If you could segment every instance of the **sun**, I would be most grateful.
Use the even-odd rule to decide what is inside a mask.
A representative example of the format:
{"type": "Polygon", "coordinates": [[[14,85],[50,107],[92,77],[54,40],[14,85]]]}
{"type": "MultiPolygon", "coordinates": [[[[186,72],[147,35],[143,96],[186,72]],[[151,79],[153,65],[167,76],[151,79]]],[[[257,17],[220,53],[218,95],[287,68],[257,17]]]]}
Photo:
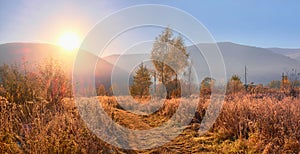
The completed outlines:
{"type": "Polygon", "coordinates": [[[80,46],[80,37],[74,32],[66,32],[59,38],[58,43],[59,47],[60,46],[67,51],[72,52],[77,50],[80,46]]]}

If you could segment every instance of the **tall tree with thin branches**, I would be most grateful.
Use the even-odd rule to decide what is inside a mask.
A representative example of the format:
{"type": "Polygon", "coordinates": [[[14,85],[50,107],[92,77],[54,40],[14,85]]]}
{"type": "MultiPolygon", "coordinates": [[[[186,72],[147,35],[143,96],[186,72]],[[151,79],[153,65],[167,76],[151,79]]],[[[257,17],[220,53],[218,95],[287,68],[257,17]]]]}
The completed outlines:
{"type": "Polygon", "coordinates": [[[170,98],[172,91],[176,90],[179,86],[178,83],[178,79],[179,73],[182,73],[184,69],[188,66],[188,59],[189,55],[187,53],[183,38],[181,36],[173,37],[173,33],[169,27],[167,27],[155,40],[152,50],[151,55],[152,62],[157,72],[157,75],[160,82],[165,86],[166,86],[167,94],[167,98],[170,98]]]}

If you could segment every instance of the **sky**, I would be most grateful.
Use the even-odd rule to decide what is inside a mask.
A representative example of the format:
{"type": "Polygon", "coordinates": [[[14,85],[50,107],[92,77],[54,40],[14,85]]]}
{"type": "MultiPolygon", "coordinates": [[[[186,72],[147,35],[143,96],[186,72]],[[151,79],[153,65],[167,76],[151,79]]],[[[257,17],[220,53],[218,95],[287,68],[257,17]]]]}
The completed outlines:
{"type": "Polygon", "coordinates": [[[76,31],[83,40],[91,29],[104,18],[112,13],[124,8],[140,4],[158,4],[171,6],[182,10],[192,15],[204,25],[209,31],[217,42],[231,42],[253,46],[266,47],[300,48],[300,1],[294,0],[289,0],[285,1],[279,0],[250,0],[246,1],[228,0],[191,0],[187,1],[179,0],[138,0],[134,1],[98,0],[83,1],[79,0],[16,0],[6,1],[0,1],[0,44],[14,42],[43,42],[55,44],[64,31],[76,31]]]}

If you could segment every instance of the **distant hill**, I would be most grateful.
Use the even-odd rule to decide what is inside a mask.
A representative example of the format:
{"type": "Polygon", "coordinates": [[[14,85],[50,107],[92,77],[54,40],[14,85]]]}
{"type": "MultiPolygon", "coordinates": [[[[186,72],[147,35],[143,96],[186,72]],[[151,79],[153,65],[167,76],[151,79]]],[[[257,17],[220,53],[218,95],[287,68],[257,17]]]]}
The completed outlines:
{"type": "MultiPolygon", "coordinates": [[[[0,64],[22,64],[24,61],[28,67],[35,67],[27,69],[34,69],[36,66],[36,64],[41,64],[45,60],[51,58],[61,61],[63,65],[64,69],[71,77],[74,65],[74,62],[76,58],[76,53],[68,52],[65,51],[59,47],[50,44],[34,43],[9,43],[0,45],[0,64]]],[[[80,64],[76,66],[80,74],[79,79],[84,80],[86,76],[91,74],[87,74],[87,69],[89,62],[93,61],[97,62],[95,70],[95,81],[96,85],[104,84],[107,89],[111,86],[111,74],[114,69],[116,73],[119,76],[123,75],[127,75],[127,72],[96,56],[87,52],[79,52],[82,54],[78,55],[81,59],[80,64]]]]}
{"type": "MultiPolygon", "coordinates": [[[[248,71],[248,81],[258,83],[268,83],[272,80],[280,80],[282,72],[285,72],[294,68],[300,68],[300,62],[285,55],[276,53],[268,49],[237,44],[229,42],[220,42],[222,43],[217,43],[220,50],[224,59],[227,73],[227,78],[230,78],[233,74],[237,74],[241,77],[243,82],[244,76],[244,68],[246,64],[248,71]]],[[[126,55],[114,55],[103,57],[103,59],[124,69],[129,72],[133,68],[133,64],[138,64],[144,59],[149,59],[150,55],[142,54],[130,54],[126,55]]],[[[193,62],[195,67],[200,70],[198,76],[202,79],[207,76],[209,76],[209,70],[204,57],[197,56],[198,49],[194,46],[189,46],[187,49],[193,62]]],[[[198,46],[202,52],[209,52],[212,45],[210,44],[198,44],[198,46]]]]}
{"type": "Polygon", "coordinates": [[[300,61],[300,49],[293,49],[277,48],[266,48],[269,50],[273,51],[275,53],[279,54],[284,55],[293,59],[300,61]]]}
{"type": "MultiPolygon", "coordinates": [[[[233,74],[237,74],[243,78],[244,78],[244,66],[246,65],[248,69],[248,81],[258,83],[267,83],[273,80],[280,80],[281,73],[292,69],[293,68],[300,68],[300,62],[289,57],[279,54],[270,51],[270,50],[262,48],[243,45],[227,42],[222,42],[217,44],[223,56],[227,72],[228,79],[233,74]]],[[[203,50],[203,52],[209,52],[210,44],[199,44],[200,48],[207,49],[209,50],[203,50]]],[[[190,50],[192,56],[195,49],[195,47],[189,47],[189,52],[190,50]]],[[[196,60],[193,61],[197,62],[196,60]]]]}
{"type": "MultiPolygon", "coordinates": [[[[101,58],[108,62],[112,64],[116,65],[124,70],[126,70],[128,72],[134,73],[135,70],[134,69],[142,62],[148,59],[150,60],[150,55],[148,54],[127,54],[123,55],[112,55],[104,57],[101,58]]],[[[149,62],[144,62],[150,66],[151,65],[151,61],[147,61],[149,62]]]]}
{"type": "MultiPolygon", "coordinates": [[[[244,66],[247,65],[248,71],[248,81],[258,83],[267,83],[273,80],[280,80],[281,73],[292,69],[293,68],[300,68],[300,61],[296,60],[299,49],[262,48],[236,44],[228,42],[217,43],[224,58],[228,78],[235,73],[244,78],[244,66]],[[293,60],[291,55],[296,55],[293,60]]],[[[0,64],[10,64],[19,63],[23,61],[30,63],[39,63],[50,57],[64,61],[65,68],[67,72],[71,73],[73,68],[74,61],[76,57],[76,54],[63,51],[61,48],[50,44],[34,43],[9,43],[0,45],[0,64]]],[[[115,78],[121,77],[130,78],[129,76],[135,71],[136,66],[140,64],[145,59],[150,59],[150,54],[141,54],[113,55],[100,58],[85,51],[84,54],[79,56],[85,60],[77,69],[82,71],[82,77],[86,75],[85,69],[86,70],[88,62],[93,61],[98,61],[95,71],[95,78],[96,84],[104,83],[106,87],[110,87],[111,75],[114,71],[115,78]]],[[[198,74],[201,79],[209,75],[209,71],[204,58],[200,56],[195,56],[198,51],[196,46],[189,46],[187,49],[191,56],[190,56],[196,68],[199,69],[200,74],[198,74]]],[[[212,44],[198,44],[202,52],[209,52],[212,44]]],[[[145,63],[151,68],[151,62],[149,61],[145,63]]]]}
{"type": "Polygon", "coordinates": [[[108,62],[107,61],[92,54],[88,52],[79,52],[78,56],[76,57],[80,57],[80,61],[75,63],[74,67],[77,69],[73,69],[77,72],[79,72],[80,78],[79,76],[79,81],[80,79],[84,80],[82,82],[88,83],[87,80],[89,80],[91,76],[92,78],[93,72],[95,76],[94,77],[96,86],[98,86],[102,83],[106,88],[106,89],[110,88],[112,82],[116,83],[116,84],[120,85],[123,81],[117,79],[122,77],[125,78],[130,77],[129,73],[121,68],[108,62]],[[116,77],[112,79],[112,75],[116,77]]]}
{"type": "Polygon", "coordinates": [[[64,52],[60,47],[54,45],[41,43],[6,43],[8,44],[4,44],[0,45],[0,64],[9,64],[20,63],[24,62],[37,63],[50,57],[60,58],[61,59],[67,56],[71,55],[66,53],[68,52],[64,52]]]}

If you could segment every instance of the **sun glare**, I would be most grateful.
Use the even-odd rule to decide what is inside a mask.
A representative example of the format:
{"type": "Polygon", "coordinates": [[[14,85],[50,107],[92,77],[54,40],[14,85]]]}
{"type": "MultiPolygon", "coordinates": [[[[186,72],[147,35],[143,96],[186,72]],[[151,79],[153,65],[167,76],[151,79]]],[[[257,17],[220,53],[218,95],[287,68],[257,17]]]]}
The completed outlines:
{"type": "Polygon", "coordinates": [[[60,37],[58,41],[58,45],[65,49],[67,51],[72,52],[79,48],[80,46],[80,39],[78,35],[74,32],[67,32],[65,33],[60,37]]]}

